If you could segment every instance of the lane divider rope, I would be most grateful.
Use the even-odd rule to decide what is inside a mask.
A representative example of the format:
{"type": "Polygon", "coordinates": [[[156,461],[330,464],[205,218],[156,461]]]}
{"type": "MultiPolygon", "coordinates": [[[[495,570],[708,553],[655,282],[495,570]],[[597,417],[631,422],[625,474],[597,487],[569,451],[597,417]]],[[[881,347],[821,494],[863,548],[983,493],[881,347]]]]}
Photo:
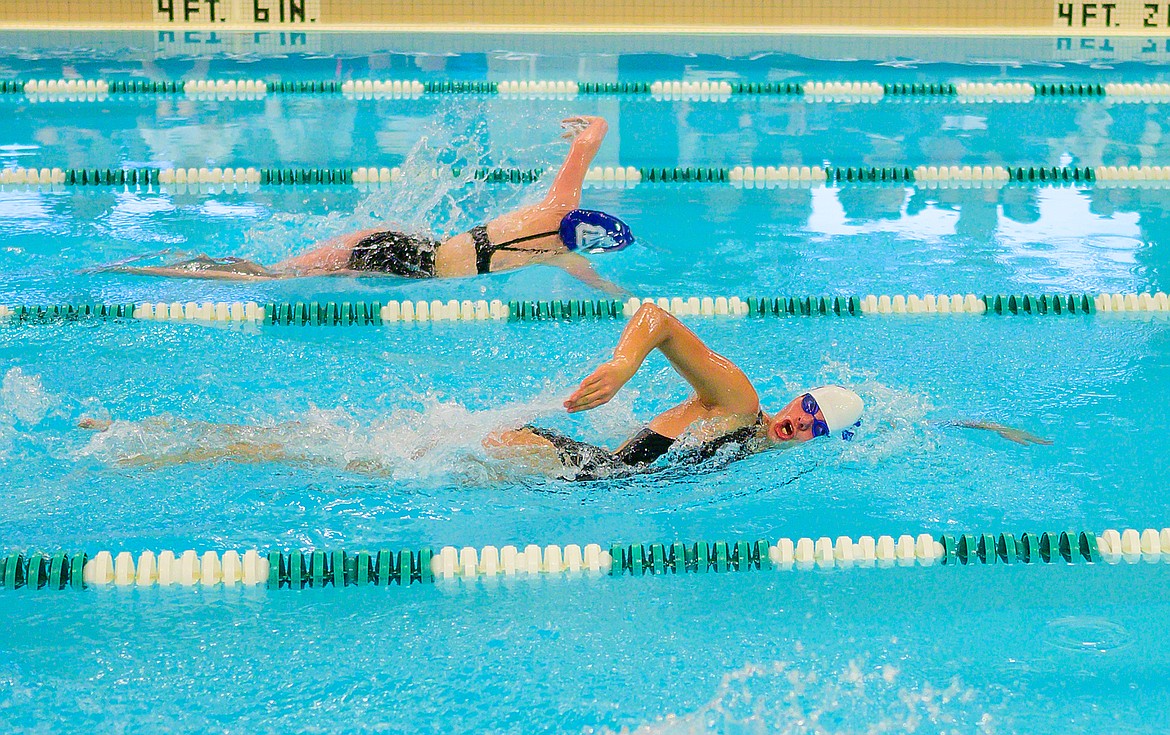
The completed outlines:
{"type": "Polygon", "coordinates": [[[132,553],[128,551],[87,553],[14,551],[0,557],[0,586],[7,591],[98,587],[209,586],[264,586],[275,589],[426,584],[444,580],[547,575],[645,575],[827,569],[1034,564],[1170,563],[1170,528],[1137,530],[1075,531],[1013,534],[912,535],[888,536],[782,538],[773,543],[764,539],[731,541],[576,545],[454,547],[366,551],[323,550],[198,552],[194,550],[132,553]]]}
{"type": "Polygon", "coordinates": [[[103,100],[112,94],[184,94],[199,99],[259,99],[270,93],[289,94],[339,94],[358,99],[415,99],[425,94],[474,94],[524,98],[570,99],[580,95],[636,95],[658,100],[725,101],[733,96],[787,96],[811,102],[877,102],[883,100],[951,100],[959,102],[1031,102],[1037,100],[1103,99],[1110,102],[1131,103],[1170,102],[1170,83],[1056,83],[1004,82],[882,83],[871,81],[731,82],[723,80],[662,80],[651,82],[585,82],[566,80],[442,81],[364,79],[340,81],[271,81],[252,79],[164,81],[83,79],[0,80],[0,93],[23,94],[33,101],[70,101],[103,100]]]}
{"type": "MultiPolygon", "coordinates": [[[[218,168],[198,168],[80,169],[40,168],[15,168],[0,170],[0,184],[55,184],[71,186],[129,186],[183,184],[307,185],[346,184],[376,182],[398,182],[404,179],[401,169],[373,168],[218,168]]],[[[531,183],[543,176],[543,169],[493,168],[478,168],[473,171],[473,178],[494,183],[531,183]]],[[[458,177],[462,171],[442,171],[436,168],[431,170],[431,178],[438,180],[441,176],[458,177]]]]}
{"type": "MultiPolygon", "coordinates": [[[[700,167],[645,167],[599,166],[588,169],[584,182],[587,187],[630,188],[643,184],[709,183],[729,184],[738,188],[781,188],[876,184],[911,185],[928,188],[998,188],[1010,184],[1032,185],[1163,188],[1170,186],[1170,166],[1104,166],[1086,167],[1052,166],[919,166],[915,167],[773,166],[700,167]]],[[[412,172],[409,177],[398,167],[314,168],[277,168],[233,167],[67,169],[14,167],[0,170],[0,186],[158,186],[163,190],[185,191],[186,186],[212,185],[247,190],[257,186],[284,185],[354,185],[364,188],[427,178],[427,172],[412,172]]],[[[539,181],[546,171],[542,169],[500,168],[476,168],[472,178],[490,183],[528,184],[539,181]]],[[[431,180],[459,177],[463,171],[433,168],[428,172],[431,180]]]]}
{"type": "Polygon", "coordinates": [[[965,314],[1054,316],[1088,314],[1170,315],[1170,298],[1165,292],[1134,294],[1011,294],[989,295],[961,294],[775,297],[668,297],[619,300],[560,299],[556,300],[443,300],[344,302],[177,302],[106,304],[0,305],[0,319],[20,323],[46,323],[101,319],[132,319],[175,322],[268,324],[286,326],[357,326],[404,322],[451,321],[498,321],[521,322],[555,320],[612,319],[629,318],[645,303],[652,303],[677,316],[734,316],[745,317],[933,315],[965,314]]]}

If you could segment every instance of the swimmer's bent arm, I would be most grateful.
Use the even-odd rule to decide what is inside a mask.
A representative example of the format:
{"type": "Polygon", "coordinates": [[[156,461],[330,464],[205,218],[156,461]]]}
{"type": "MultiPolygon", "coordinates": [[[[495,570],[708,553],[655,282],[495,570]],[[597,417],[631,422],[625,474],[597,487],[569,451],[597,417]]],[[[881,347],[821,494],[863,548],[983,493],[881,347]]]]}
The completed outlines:
{"type": "Polygon", "coordinates": [[[695,389],[695,397],[704,409],[711,412],[734,414],[755,414],[759,409],[758,397],[753,386],[741,370],[728,360],[711,350],[690,330],[669,313],[653,304],[643,304],[624,329],[612,358],[587,377],[564,403],[570,413],[592,409],[609,401],[638,370],[647,356],[655,349],[660,350],[676,370],[695,389]]]}

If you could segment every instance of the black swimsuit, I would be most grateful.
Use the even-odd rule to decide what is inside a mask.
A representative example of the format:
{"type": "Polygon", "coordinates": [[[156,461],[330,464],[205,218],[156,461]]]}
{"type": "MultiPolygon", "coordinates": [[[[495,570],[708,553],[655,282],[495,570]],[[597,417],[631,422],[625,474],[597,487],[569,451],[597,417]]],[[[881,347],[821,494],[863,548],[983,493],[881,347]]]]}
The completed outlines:
{"type": "MultiPolygon", "coordinates": [[[[350,253],[347,265],[348,270],[385,273],[416,279],[432,278],[436,277],[435,254],[441,242],[432,238],[393,231],[372,233],[359,241],[350,253]]],[[[491,259],[495,252],[502,250],[530,252],[539,252],[535,249],[510,247],[515,244],[559,234],[555,231],[539,233],[496,244],[491,243],[485,226],[478,226],[469,231],[475,245],[477,274],[491,273],[491,259]]]]}
{"type": "MultiPolygon", "coordinates": [[[[616,452],[573,439],[559,432],[528,424],[524,428],[547,440],[555,447],[562,466],[575,470],[573,480],[594,480],[617,475],[625,475],[642,470],[672,449],[679,440],[659,434],[648,427],[644,428],[616,452]]],[[[683,450],[685,461],[700,461],[711,458],[724,446],[737,444],[739,448],[736,458],[751,453],[747,445],[758,432],[763,420],[762,412],[754,424],[740,428],[711,440],[683,450]]]]}
{"type": "Polygon", "coordinates": [[[435,277],[435,252],[441,243],[431,238],[392,231],[370,234],[358,242],[350,253],[347,266],[349,270],[386,273],[408,278],[422,279],[435,277]]]}

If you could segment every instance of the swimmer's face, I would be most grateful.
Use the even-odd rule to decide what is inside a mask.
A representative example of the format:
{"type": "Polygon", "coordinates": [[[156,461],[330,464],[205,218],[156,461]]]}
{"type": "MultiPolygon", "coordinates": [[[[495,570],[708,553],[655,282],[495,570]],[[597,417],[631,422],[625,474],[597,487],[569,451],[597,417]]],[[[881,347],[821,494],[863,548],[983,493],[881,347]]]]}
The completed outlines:
{"type": "Polygon", "coordinates": [[[818,410],[815,416],[808,414],[804,409],[802,403],[804,396],[798,396],[772,417],[767,433],[768,438],[775,443],[794,442],[798,443],[807,441],[814,438],[813,425],[816,420],[824,421],[823,412],[818,410]]]}

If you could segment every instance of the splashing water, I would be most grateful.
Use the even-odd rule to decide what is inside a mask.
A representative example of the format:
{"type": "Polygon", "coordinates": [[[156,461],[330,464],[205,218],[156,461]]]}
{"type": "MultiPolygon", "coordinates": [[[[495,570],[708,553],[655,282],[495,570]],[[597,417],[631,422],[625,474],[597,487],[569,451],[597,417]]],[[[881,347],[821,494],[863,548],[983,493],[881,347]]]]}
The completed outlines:
{"type": "Polygon", "coordinates": [[[501,152],[489,151],[491,133],[483,107],[445,102],[400,165],[401,180],[372,190],[350,211],[335,211],[322,215],[303,213],[275,213],[261,225],[254,226],[245,236],[249,249],[286,257],[309,244],[359,230],[390,227],[408,233],[445,237],[470,228],[512,209],[537,201],[552,179],[548,177],[540,184],[518,188],[488,187],[473,175],[478,167],[509,165],[508,159],[523,153],[523,167],[547,169],[558,162],[564,148],[554,138],[549,143],[501,152]]]}
{"type": "Polygon", "coordinates": [[[56,405],[56,400],[45,391],[40,377],[35,375],[25,375],[20,367],[9,369],[0,385],[0,404],[2,411],[15,421],[32,426],[40,423],[46,416],[50,408],[56,405]]]}
{"type": "MultiPolygon", "coordinates": [[[[484,447],[483,440],[494,432],[563,413],[561,391],[546,391],[534,399],[488,410],[472,410],[458,402],[423,395],[420,408],[395,407],[388,415],[363,415],[343,409],[312,409],[290,421],[246,424],[217,424],[171,416],[158,416],[139,421],[114,421],[107,429],[96,433],[79,453],[109,464],[156,467],[193,462],[232,461],[250,463],[274,462],[329,468],[370,475],[473,486],[513,481],[536,474],[558,474],[557,468],[495,455],[484,447]]],[[[595,417],[602,426],[621,422],[629,413],[628,402],[622,401],[595,417]]]]}
{"type": "Polygon", "coordinates": [[[15,440],[20,433],[41,423],[58,401],[46,391],[39,376],[25,374],[21,368],[15,367],[8,370],[0,384],[0,458],[6,458],[13,448],[15,440]]]}
{"type": "Polygon", "coordinates": [[[891,665],[869,665],[854,658],[838,666],[807,659],[798,664],[781,662],[750,664],[724,675],[713,698],[693,712],[680,716],[672,714],[633,730],[634,735],[696,735],[712,733],[792,734],[901,733],[908,732],[989,733],[999,731],[999,723],[989,711],[988,694],[966,685],[956,676],[939,686],[927,681],[906,681],[909,677],[891,665]]]}
{"type": "Polygon", "coordinates": [[[844,362],[828,362],[822,373],[825,380],[847,386],[858,393],[865,402],[862,424],[854,440],[848,443],[841,456],[842,462],[864,462],[873,463],[911,452],[930,452],[936,450],[936,436],[927,430],[928,418],[934,409],[930,397],[887,385],[879,381],[874,372],[857,370],[844,362]]]}
{"type": "Polygon", "coordinates": [[[854,389],[865,401],[862,424],[852,442],[825,442],[801,452],[813,456],[823,477],[831,477],[839,492],[867,493],[873,502],[888,503],[893,514],[917,523],[923,518],[945,518],[971,512],[972,507],[1013,508],[1023,514],[1051,513],[1062,507],[1071,513],[1077,501],[1068,492],[1021,499],[1014,486],[1048,487],[1066,480],[1055,473],[1038,475],[1035,467],[1020,464],[1011,453],[1002,451],[1005,441],[986,432],[970,431],[950,425],[930,396],[881,382],[875,372],[855,369],[847,363],[827,361],[817,378],[854,389]],[[903,483],[893,488],[884,488],[862,480],[874,465],[897,463],[903,483]]]}
{"type": "Polygon", "coordinates": [[[837,384],[857,392],[865,403],[860,425],[853,440],[817,443],[817,447],[826,446],[836,447],[831,454],[842,462],[877,462],[908,453],[928,453],[934,449],[937,437],[929,429],[935,408],[929,396],[889,385],[879,380],[876,372],[857,369],[845,362],[827,360],[812,380],[805,376],[778,375],[756,381],[761,397],[761,403],[766,411],[776,411],[814,385],[837,384]]]}

